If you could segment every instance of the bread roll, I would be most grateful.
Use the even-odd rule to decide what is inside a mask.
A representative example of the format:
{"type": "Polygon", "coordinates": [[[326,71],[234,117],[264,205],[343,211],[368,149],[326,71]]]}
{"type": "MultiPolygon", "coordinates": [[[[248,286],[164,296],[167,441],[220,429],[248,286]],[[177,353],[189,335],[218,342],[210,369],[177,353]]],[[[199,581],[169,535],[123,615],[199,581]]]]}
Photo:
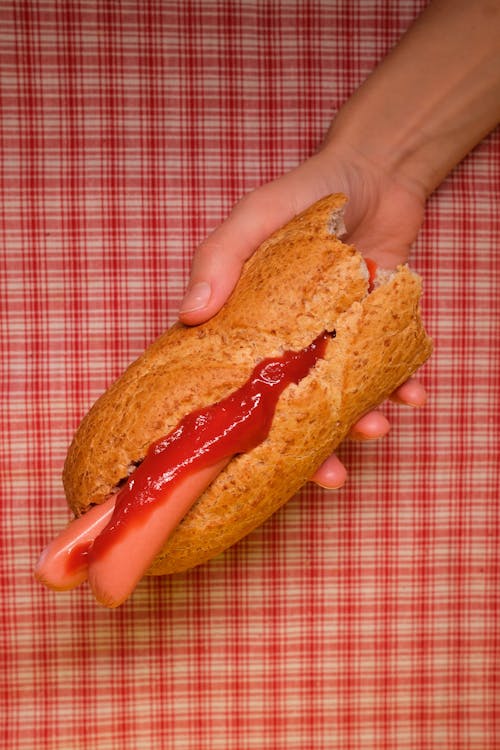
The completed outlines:
{"type": "Polygon", "coordinates": [[[217,315],[204,324],[192,327],[176,324],[157,339],[96,402],[82,422],[68,451],[63,478],[68,503],[77,516],[111,496],[141,461],[151,443],[169,432],[186,413],[218,401],[244,383],[259,360],[306,346],[324,330],[336,330],[336,337],[329,341],[325,356],[298,385],[290,385],[280,398],[267,440],[247,453],[236,456],[204,492],[168,540],[148,572],[152,575],[170,574],[192,568],[216,556],[257,527],[293,496],[346,436],[353,423],[384,400],[427,360],[433,347],[421,323],[419,308],[421,280],[404,265],[391,274],[381,274],[381,281],[370,293],[368,273],[362,256],[351,246],[341,242],[336,235],[341,231],[345,196],[334,195],[324,198],[293,219],[261,245],[247,263],[231,297],[217,315]]]}

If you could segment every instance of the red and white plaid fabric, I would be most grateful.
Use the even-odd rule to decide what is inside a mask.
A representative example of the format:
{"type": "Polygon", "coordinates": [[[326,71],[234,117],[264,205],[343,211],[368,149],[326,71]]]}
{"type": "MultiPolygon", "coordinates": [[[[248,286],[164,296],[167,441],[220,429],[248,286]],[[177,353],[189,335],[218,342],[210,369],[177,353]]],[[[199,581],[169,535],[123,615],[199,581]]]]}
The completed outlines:
{"type": "Polygon", "coordinates": [[[472,153],[431,199],[412,262],[425,279],[424,315],[437,350],[421,375],[430,392],[429,406],[418,412],[387,405],[394,428],[388,438],[374,445],[347,444],[340,450],[351,474],[346,488],[331,494],[311,485],[259,530],[217,560],[185,575],[142,581],[131,601],[115,612],[97,607],[85,587],[65,595],[48,592],[33,580],[32,571],[40,550],[68,519],[60,478],[66,448],[77,423],[95,398],[160,331],[175,320],[194,249],[244,192],[294,166],[314,150],[334,113],[424,7],[420,0],[58,0],[0,0],[1,278],[1,584],[0,633],[1,747],[10,750],[129,750],[156,748],[171,750],[428,750],[496,750],[500,747],[499,664],[499,488],[500,342],[499,247],[500,138],[497,131],[472,153]]]}

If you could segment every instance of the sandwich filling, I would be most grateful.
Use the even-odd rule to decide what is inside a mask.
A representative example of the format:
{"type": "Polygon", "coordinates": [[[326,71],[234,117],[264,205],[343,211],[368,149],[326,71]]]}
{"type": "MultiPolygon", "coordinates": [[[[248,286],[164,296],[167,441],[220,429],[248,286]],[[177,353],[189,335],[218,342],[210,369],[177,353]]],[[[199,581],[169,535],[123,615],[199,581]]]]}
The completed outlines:
{"type": "Polygon", "coordinates": [[[221,401],[186,415],[170,433],[151,445],[144,459],[128,478],[116,495],[75,521],[43,552],[35,573],[42,583],[59,590],[73,588],[88,578],[97,600],[108,606],[117,606],[129,596],[176,526],[206,488],[233,456],[250,450],[264,441],[269,433],[279,396],[288,385],[299,383],[325,354],[328,341],[335,336],[335,332],[323,331],[310,345],[299,351],[286,351],[279,357],[265,359],[256,366],[247,382],[221,401]]]}

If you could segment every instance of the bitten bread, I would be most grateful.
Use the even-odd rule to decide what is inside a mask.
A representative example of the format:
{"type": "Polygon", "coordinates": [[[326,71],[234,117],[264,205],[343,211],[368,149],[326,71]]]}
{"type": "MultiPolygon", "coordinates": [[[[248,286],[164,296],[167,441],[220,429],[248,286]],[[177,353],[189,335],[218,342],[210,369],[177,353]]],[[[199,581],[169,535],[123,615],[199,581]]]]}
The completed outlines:
{"type": "Polygon", "coordinates": [[[254,449],[234,457],[203,494],[174,531],[148,571],[153,576],[182,571],[211,559],[256,528],[298,491],[347,434],[354,421],[380,403],[426,361],[433,347],[422,325],[419,310],[421,279],[404,265],[391,274],[381,274],[372,291],[364,258],[352,247],[341,242],[336,236],[342,229],[343,195],[332,195],[319,201],[268,238],[247,262],[235,290],[221,311],[207,323],[189,328],[178,323],[159,337],[126,371],[94,405],[80,425],[68,453],[63,476],[68,503],[77,516],[113,495],[143,458],[150,444],[169,432],[188,412],[218,401],[245,382],[256,363],[265,358],[280,355],[284,350],[304,348],[325,329],[337,333],[329,342],[324,356],[298,385],[290,385],[280,397],[268,437],[254,449]]]}

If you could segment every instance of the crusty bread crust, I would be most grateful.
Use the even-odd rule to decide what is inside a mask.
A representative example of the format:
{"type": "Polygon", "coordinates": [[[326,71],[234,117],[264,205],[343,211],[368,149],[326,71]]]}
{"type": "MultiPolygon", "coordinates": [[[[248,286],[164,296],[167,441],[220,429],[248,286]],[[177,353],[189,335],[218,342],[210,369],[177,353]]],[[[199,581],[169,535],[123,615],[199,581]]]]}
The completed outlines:
{"type": "Polygon", "coordinates": [[[264,358],[307,346],[323,329],[336,330],[336,337],[329,342],[325,356],[297,386],[291,385],[280,398],[269,437],[252,451],[234,458],[191,509],[154,562],[148,573],[158,575],[185,570],[211,559],[257,527],[294,495],[342,440],[358,417],[380,403],[426,361],[433,349],[419,316],[420,279],[405,266],[369,295],[366,267],[362,258],[352,247],[343,243],[333,235],[340,223],[345,196],[335,195],[323,198],[269,238],[249,259],[233,294],[219,313],[207,323],[190,328],[177,324],[158,338],[99,399],[81,423],[68,452],[63,477],[68,503],[77,515],[110,496],[143,457],[150,443],[169,432],[186,413],[219,400],[245,382],[256,363],[264,358]]]}

